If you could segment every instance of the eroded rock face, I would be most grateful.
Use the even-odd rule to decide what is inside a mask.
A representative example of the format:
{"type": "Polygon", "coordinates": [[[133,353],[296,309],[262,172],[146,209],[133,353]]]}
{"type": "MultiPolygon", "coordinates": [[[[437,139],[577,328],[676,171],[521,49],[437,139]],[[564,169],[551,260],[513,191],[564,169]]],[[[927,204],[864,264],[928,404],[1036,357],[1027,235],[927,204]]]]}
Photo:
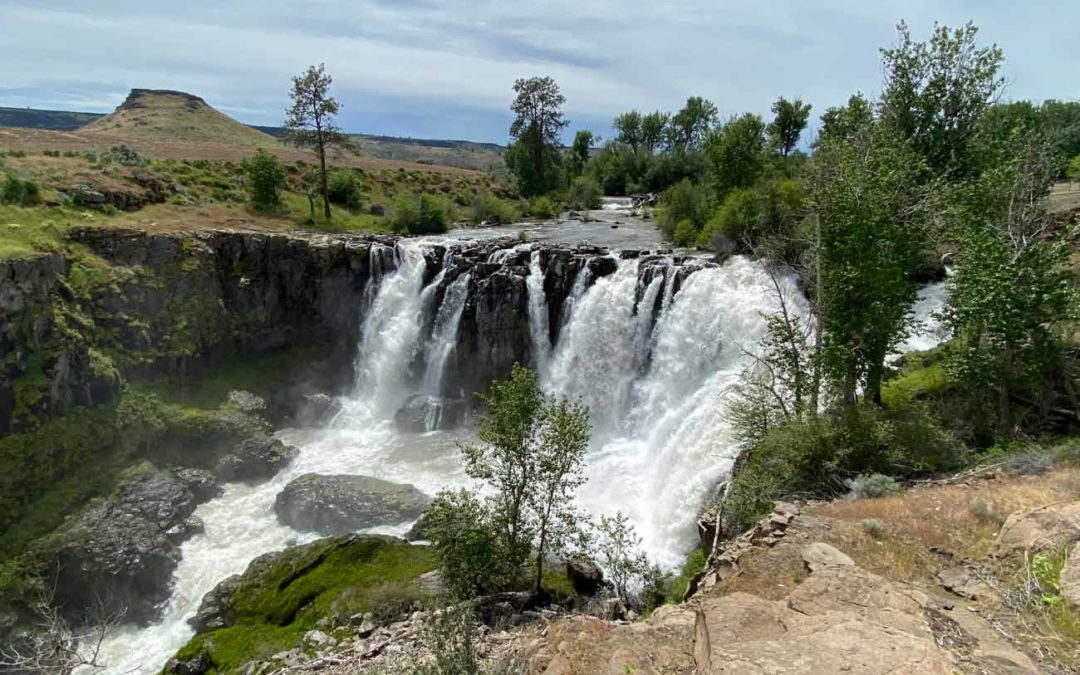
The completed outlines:
{"type": "Polygon", "coordinates": [[[202,523],[193,515],[196,505],[217,495],[216,483],[206,472],[196,470],[166,471],[143,465],[130,472],[110,498],[94,503],[72,518],[45,545],[56,558],[59,566],[56,585],[56,603],[74,621],[82,620],[101,602],[107,615],[124,610],[126,621],[142,622],[155,619],[160,604],[168,598],[170,578],[180,558],[179,543],[199,531],[202,523]]]}
{"type": "Polygon", "coordinates": [[[268,435],[258,435],[241,442],[234,451],[222,458],[217,465],[216,474],[221,481],[260,481],[269,479],[294,459],[298,451],[295,447],[286,445],[278,439],[268,435]]]}
{"type": "Polygon", "coordinates": [[[276,499],[274,509],[280,522],[301,531],[313,531],[324,535],[347,534],[364,528],[404,523],[419,518],[430,502],[428,497],[411,485],[399,484],[363,476],[339,475],[324,475],[308,473],[290,482],[276,499]]]}

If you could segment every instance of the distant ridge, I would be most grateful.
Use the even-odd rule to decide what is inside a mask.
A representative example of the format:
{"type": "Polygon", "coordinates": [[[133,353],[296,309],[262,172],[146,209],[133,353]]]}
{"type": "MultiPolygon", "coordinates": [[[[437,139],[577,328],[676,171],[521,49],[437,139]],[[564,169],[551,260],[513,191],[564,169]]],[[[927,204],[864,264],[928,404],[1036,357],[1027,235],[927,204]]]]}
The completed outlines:
{"type": "Polygon", "coordinates": [[[0,107],[0,127],[12,127],[50,130],[55,131],[74,131],[106,115],[99,113],[93,113],[6,107],[0,107]]]}
{"type": "Polygon", "coordinates": [[[267,147],[278,145],[276,139],[239,122],[213,108],[200,97],[184,92],[168,90],[132,89],[127,99],[111,114],[94,120],[80,129],[85,132],[108,134],[134,141],[159,139],[165,137],[177,140],[257,147],[267,147]]]}

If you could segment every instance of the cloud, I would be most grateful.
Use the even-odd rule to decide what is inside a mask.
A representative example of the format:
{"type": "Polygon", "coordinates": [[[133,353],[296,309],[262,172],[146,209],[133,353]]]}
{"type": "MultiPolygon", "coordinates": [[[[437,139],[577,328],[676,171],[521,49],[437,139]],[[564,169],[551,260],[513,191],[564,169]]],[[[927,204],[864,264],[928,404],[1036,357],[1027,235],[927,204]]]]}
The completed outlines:
{"type": "Polygon", "coordinates": [[[712,98],[725,115],[748,110],[765,114],[776,95],[799,96],[821,109],[843,102],[852,91],[876,92],[881,83],[877,49],[893,40],[895,21],[905,17],[917,35],[925,35],[935,19],[954,25],[973,18],[987,39],[1005,47],[1011,98],[1078,97],[1080,56],[1067,49],[1080,7],[1062,1],[991,7],[973,0],[884,2],[761,0],[752,4],[730,0],[673,0],[664,3],[606,0],[554,0],[509,3],[487,0],[304,0],[287,3],[193,0],[180,4],[109,0],[95,2],[0,0],[0,40],[6,56],[0,63],[0,105],[86,108],[105,112],[120,102],[131,86],[190,90],[247,121],[264,124],[280,123],[290,77],[312,63],[325,62],[333,77],[347,128],[378,133],[451,136],[504,142],[512,82],[518,77],[552,75],[563,89],[573,127],[588,126],[606,134],[611,116],[628,109],[675,109],[691,94],[712,98]]]}

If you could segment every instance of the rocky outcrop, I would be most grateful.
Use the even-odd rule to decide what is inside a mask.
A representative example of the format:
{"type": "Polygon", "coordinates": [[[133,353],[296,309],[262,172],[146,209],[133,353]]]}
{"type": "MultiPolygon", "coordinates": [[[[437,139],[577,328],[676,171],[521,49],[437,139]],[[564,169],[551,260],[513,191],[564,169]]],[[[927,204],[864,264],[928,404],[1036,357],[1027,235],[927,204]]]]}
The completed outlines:
{"type": "Polygon", "coordinates": [[[276,498],[274,508],[280,522],[301,531],[312,531],[327,535],[345,534],[372,527],[405,523],[419,518],[430,502],[428,497],[411,485],[394,483],[364,476],[338,475],[324,475],[309,473],[292,480],[276,498]]]}
{"type": "Polygon", "coordinates": [[[231,452],[218,461],[215,473],[220,480],[228,482],[234,481],[255,482],[269,479],[293,460],[298,452],[297,448],[286,445],[278,439],[263,433],[244,440],[231,452]]]}
{"type": "Polygon", "coordinates": [[[604,580],[603,573],[595,562],[587,556],[579,554],[575,554],[568,557],[566,564],[566,573],[575,591],[582,596],[594,596],[601,590],[604,580]]]}
{"type": "Polygon", "coordinates": [[[193,514],[198,504],[217,495],[217,488],[212,476],[197,470],[164,471],[145,464],[128,472],[111,497],[92,504],[72,517],[64,527],[41,544],[44,550],[57,561],[55,599],[57,605],[71,620],[80,621],[93,611],[103,611],[107,615],[124,612],[125,620],[138,622],[151,620],[157,615],[158,607],[168,596],[171,576],[180,558],[179,544],[202,529],[201,522],[193,514]]]}
{"type": "Polygon", "coordinates": [[[395,423],[399,430],[416,433],[454,429],[463,425],[468,418],[469,406],[465,398],[451,399],[426,395],[417,395],[410,398],[395,414],[395,423]]]}
{"type": "Polygon", "coordinates": [[[1030,551],[1059,550],[1080,541],[1080,501],[1048,505],[1037,508],[1015,512],[1009,515],[1002,527],[991,549],[991,555],[998,557],[1007,556],[1017,552],[1030,551]]]}

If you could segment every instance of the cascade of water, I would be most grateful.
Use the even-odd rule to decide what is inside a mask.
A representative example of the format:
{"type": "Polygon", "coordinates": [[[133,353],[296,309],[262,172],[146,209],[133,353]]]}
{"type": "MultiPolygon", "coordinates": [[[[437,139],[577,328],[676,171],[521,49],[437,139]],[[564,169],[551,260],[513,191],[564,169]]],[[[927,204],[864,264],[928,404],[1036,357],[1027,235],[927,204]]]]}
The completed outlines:
{"type": "Polygon", "coordinates": [[[569,293],[564,303],[560,321],[559,334],[558,340],[561,340],[567,328],[572,321],[574,312],[576,306],[588,287],[592,279],[592,274],[587,265],[583,264],[577,272],[569,293]]]}
{"type": "Polygon", "coordinates": [[[587,290],[578,303],[565,333],[560,339],[546,383],[551,390],[573,399],[579,398],[590,407],[594,429],[613,429],[621,418],[633,372],[635,356],[635,331],[626,328],[634,325],[633,319],[638,271],[638,260],[620,260],[616,272],[600,279],[587,290]]]}
{"type": "Polygon", "coordinates": [[[537,372],[543,377],[547,372],[551,349],[547,298],[544,289],[544,273],[541,267],[539,249],[531,252],[529,267],[529,274],[526,279],[528,298],[528,305],[529,321],[532,344],[535,356],[537,372]]]}
{"type": "Polygon", "coordinates": [[[652,279],[642,295],[636,310],[634,349],[635,358],[633,371],[635,375],[647,364],[651,346],[654,322],[654,310],[657,298],[664,284],[664,279],[658,276],[652,279]]]}
{"type": "Polygon", "coordinates": [[[453,281],[447,288],[435,321],[435,326],[427,354],[423,390],[431,395],[440,396],[442,387],[442,381],[447,361],[457,342],[460,321],[468,296],[471,275],[466,272],[453,281]]]}
{"type": "Polygon", "coordinates": [[[423,281],[426,265],[422,250],[417,242],[403,241],[398,244],[399,263],[396,270],[382,281],[365,319],[358,357],[358,391],[377,403],[383,410],[391,414],[407,395],[406,386],[423,324],[424,296],[423,281]]]}

